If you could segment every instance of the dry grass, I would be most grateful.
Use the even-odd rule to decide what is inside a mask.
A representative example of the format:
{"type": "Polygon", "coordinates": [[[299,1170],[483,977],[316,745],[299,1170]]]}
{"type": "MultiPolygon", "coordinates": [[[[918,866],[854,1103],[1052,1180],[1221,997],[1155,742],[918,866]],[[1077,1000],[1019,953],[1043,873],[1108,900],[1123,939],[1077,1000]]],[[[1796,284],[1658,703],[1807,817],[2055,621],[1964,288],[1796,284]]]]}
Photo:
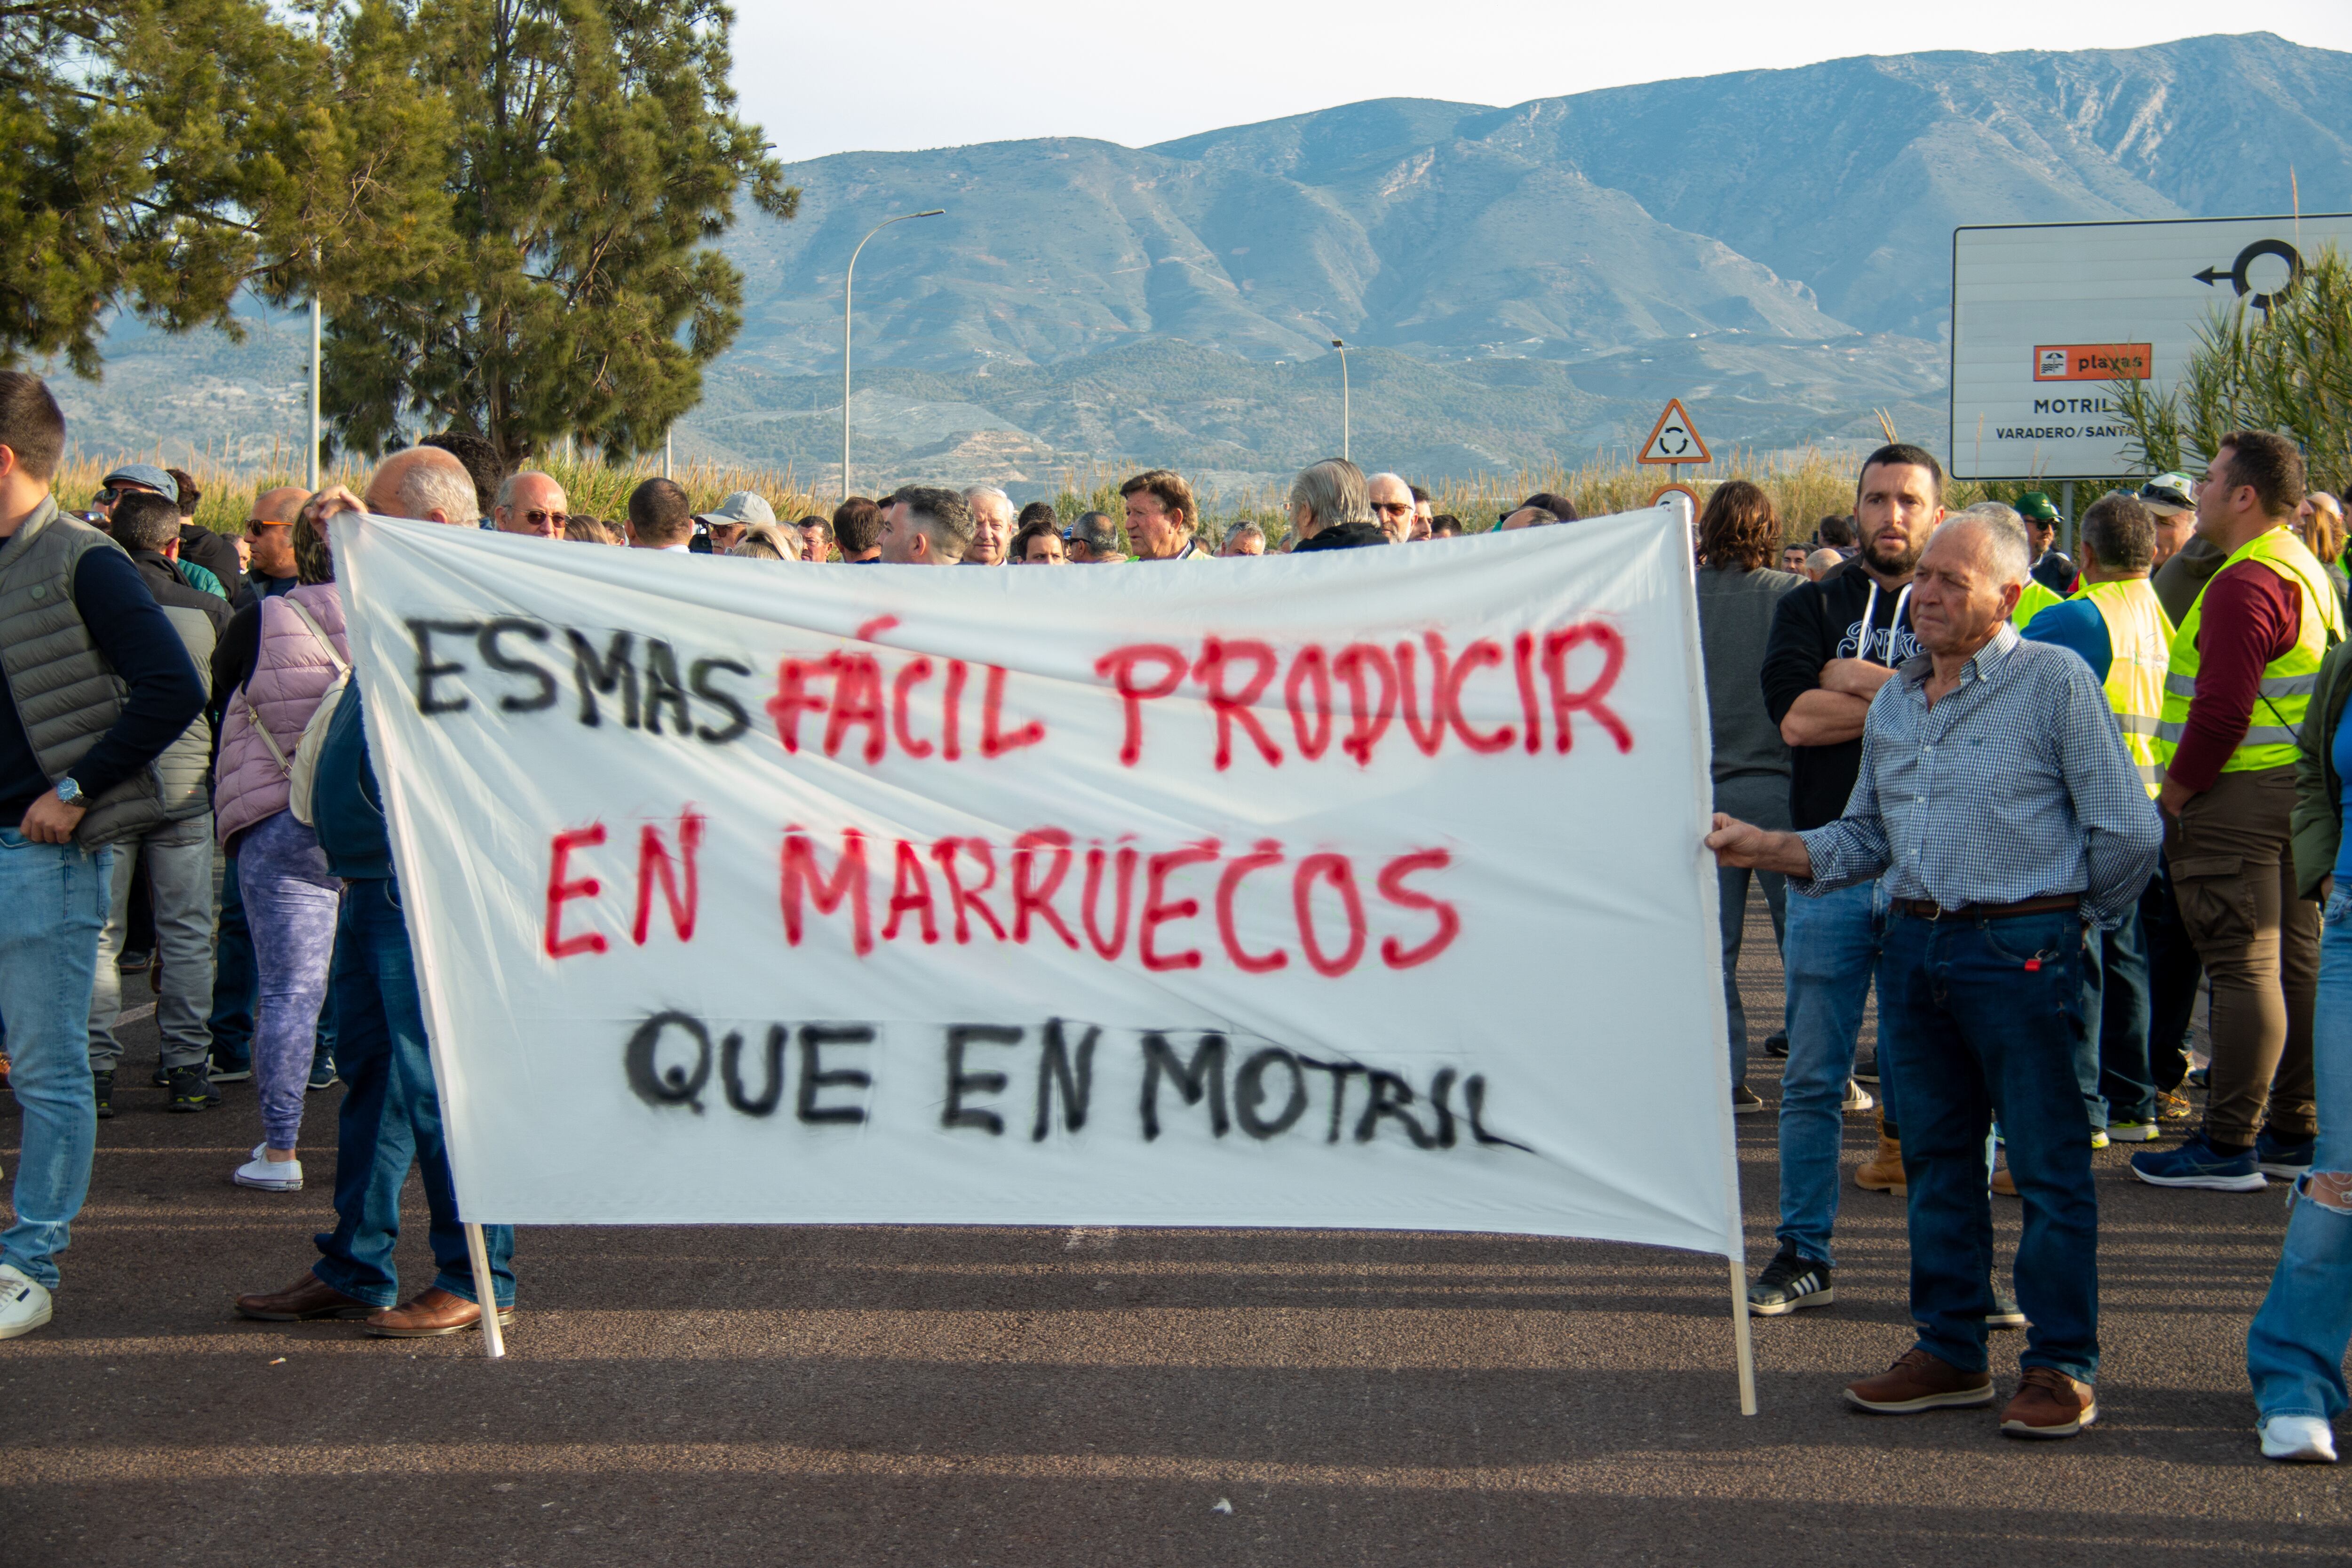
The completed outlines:
{"type": "MultiPolygon", "coordinates": [[[[1643,507],[1667,480],[1667,470],[1613,461],[1598,453],[1589,464],[1439,482],[1431,487],[1436,511],[1459,517],[1468,531],[1485,531],[1522,498],[1541,491],[1566,494],[1583,516],[1592,516],[1643,507]]],[[[1798,456],[1766,458],[1735,452],[1700,470],[1680,470],[1678,476],[1704,499],[1718,485],[1736,479],[1753,481],[1772,497],[1787,539],[1808,537],[1822,517],[1851,511],[1858,458],[1810,450],[1798,456]]],[[[767,498],[782,520],[831,513],[836,498],[810,492],[790,470],[735,468],[704,461],[682,465],[673,471],[699,510],[712,508],[730,491],[748,489],[767,498]]],[[[208,459],[176,464],[196,478],[201,496],[195,521],[220,532],[241,531],[250,498],[260,489],[300,481],[297,455],[264,465],[233,465],[208,459]]],[[[624,514],[629,490],[660,470],[657,459],[622,465],[551,457],[541,465],[566,487],[572,510],[614,521],[624,514]]],[[[1286,489],[1271,486],[1260,491],[1203,497],[1204,520],[1215,535],[1243,521],[1257,522],[1277,544],[1289,530],[1286,489]]],[[[1061,475],[1052,501],[1066,524],[1089,510],[1122,516],[1118,485],[1135,468],[1098,464],[1061,475]]],[[[162,461],[160,455],[133,454],[102,460],[76,454],[62,466],[55,489],[68,507],[85,503],[104,473],[119,460],[162,461]]],[[[1947,500],[1954,508],[1989,497],[2011,501],[2031,484],[1951,482],[1947,500]]],[[[329,480],[361,488],[367,471],[363,464],[332,468],[329,480]]]]}

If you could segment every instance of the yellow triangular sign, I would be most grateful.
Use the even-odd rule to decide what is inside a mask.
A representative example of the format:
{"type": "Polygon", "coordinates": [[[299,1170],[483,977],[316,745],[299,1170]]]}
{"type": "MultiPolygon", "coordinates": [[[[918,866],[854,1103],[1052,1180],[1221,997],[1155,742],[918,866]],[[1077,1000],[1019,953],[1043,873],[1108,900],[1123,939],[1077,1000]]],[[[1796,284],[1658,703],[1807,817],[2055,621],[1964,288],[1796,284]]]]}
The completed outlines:
{"type": "Polygon", "coordinates": [[[1700,464],[1711,461],[1710,452],[1678,398],[1670,400],[1638,456],[1637,463],[1656,465],[1700,464]]]}

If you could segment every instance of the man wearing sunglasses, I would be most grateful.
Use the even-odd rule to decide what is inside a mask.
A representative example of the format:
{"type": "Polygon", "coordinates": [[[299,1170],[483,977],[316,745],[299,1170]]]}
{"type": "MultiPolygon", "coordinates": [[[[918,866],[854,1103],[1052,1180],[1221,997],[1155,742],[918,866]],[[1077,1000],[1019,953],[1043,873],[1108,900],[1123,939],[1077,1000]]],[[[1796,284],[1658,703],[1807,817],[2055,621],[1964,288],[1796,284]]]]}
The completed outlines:
{"type": "Polygon", "coordinates": [[[1406,542],[1411,537],[1415,504],[1411,487],[1402,477],[1392,473],[1380,473],[1371,477],[1367,485],[1368,499],[1374,519],[1391,544],[1406,542]]]}
{"type": "Polygon", "coordinates": [[[492,513],[496,531],[546,539],[562,539],[569,515],[566,492],[552,477],[541,471],[527,470],[509,475],[499,486],[492,513]]]}
{"type": "Polygon", "coordinates": [[[89,510],[83,514],[85,520],[102,530],[110,531],[113,506],[122,496],[134,493],[157,493],[176,503],[179,498],[176,483],[166,470],[149,464],[128,464],[110,471],[101,481],[101,488],[93,495],[89,510]]]}
{"type": "Polygon", "coordinates": [[[292,522],[310,492],[299,486],[284,486],[259,491],[249,509],[244,535],[248,550],[245,591],[236,599],[236,609],[263,597],[282,595],[298,584],[290,534],[292,522]]]}

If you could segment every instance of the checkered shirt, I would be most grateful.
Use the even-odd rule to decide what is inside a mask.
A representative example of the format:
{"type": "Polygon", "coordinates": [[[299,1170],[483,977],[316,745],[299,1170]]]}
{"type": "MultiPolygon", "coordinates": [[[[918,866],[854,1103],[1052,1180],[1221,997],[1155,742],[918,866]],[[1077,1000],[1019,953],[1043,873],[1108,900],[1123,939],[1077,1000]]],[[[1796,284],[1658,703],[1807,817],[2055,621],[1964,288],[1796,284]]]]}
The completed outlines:
{"type": "Polygon", "coordinates": [[[1967,664],[1957,687],[1930,708],[1925,692],[1933,664],[1926,655],[1906,661],[1868,708],[1858,780],[1841,820],[1802,834],[1815,871],[1811,879],[1790,879],[1792,890],[1814,896],[1885,875],[1890,898],[1930,900],[1948,910],[2079,892],[2086,918],[2104,930],[2120,923],[2153,871],[2162,842],[2162,825],[2125,751],[2101,686],[2080,657],[2063,647],[2025,642],[2007,624],[1967,664]]]}

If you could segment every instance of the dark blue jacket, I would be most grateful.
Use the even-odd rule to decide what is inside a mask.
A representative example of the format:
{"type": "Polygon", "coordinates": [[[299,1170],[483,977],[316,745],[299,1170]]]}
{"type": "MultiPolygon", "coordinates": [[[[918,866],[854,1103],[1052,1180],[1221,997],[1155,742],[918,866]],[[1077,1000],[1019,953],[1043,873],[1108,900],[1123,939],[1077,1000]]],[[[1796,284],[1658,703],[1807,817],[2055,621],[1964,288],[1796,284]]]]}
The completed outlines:
{"type": "Polygon", "coordinates": [[[348,880],[391,879],[394,875],[381,795],[367,752],[361,692],[356,681],[347,684],[332,716],[319,754],[311,797],[315,833],[331,875],[348,880]]]}

